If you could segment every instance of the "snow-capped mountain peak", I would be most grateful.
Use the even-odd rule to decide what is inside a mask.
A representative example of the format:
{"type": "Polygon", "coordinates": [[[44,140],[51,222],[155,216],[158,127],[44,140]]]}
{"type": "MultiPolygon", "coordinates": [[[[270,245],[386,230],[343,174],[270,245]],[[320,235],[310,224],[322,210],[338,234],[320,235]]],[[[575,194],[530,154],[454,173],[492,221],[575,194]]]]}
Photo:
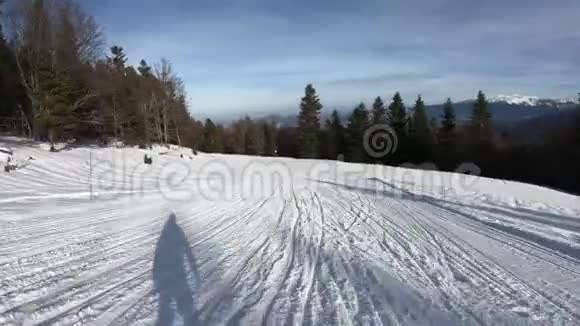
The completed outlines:
{"type": "Polygon", "coordinates": [[[540,98],[536,96],[528,96],[516,94],[512,94],[514,95],[500,95],[495,98],[492,99],[492,102],[505,102],[509,104],[516,105],[525,105],[534,106],[539,102],[540,98]]]}
{"type": "Polygon", "coordinates": [[[506,103],[510,105],[526,106],[535,107],[551,107],[558,108],[568,106],[572,104],[579,104],[579,101],[577,97],[568,97],[556,99],[541,98],[537,96],[531,96],[515,94],[513,95],[499,95],[489,100],[493,103],[502,102],[506,103]]]}

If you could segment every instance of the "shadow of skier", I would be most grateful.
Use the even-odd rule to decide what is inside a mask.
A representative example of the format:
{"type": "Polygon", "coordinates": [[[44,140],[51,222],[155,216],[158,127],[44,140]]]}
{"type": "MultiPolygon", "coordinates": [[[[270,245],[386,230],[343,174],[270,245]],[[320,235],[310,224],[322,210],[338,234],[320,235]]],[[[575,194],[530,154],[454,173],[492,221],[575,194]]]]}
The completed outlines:
{"type": "Polygon", "coordinates": [[[199,278],[194,257],[191,251],[190,245],[184,232],[178,224],[175,214],[171,214],[166,222],[162,231],[156,247],[153,269],[153,274],[155,289],[159,296],[159,309],[156,325],[172,325],[177,314],[179,314],[183,320],[184,325],[197,325],[198,321],[194,308],[193,292],[189,282],[189,275],[193,275],[193,279],[197,282],[199,278]],[[173,301],[177,309],[172,308],[173,301]]]}

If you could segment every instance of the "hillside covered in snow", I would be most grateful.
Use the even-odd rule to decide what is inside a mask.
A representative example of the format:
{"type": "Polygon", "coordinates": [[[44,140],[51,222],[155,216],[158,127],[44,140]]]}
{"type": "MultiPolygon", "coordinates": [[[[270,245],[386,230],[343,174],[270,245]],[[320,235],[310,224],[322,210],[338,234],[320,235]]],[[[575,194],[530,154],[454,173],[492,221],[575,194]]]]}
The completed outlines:
{"type": "Polygon", "coordinates": [[[541,187],[456,174],[326,161],[201,154],[183,148],[156,146],[150,149],[60,145],[51,153],[48,145],[18,138],[2,137],[0,141],[0,165],[12,167],[0,173],[0,325],[9,325],[265,325],[580,325],[580,198],[541,187]],[[152,157],[152,164],[144,164],[144,155],[152,157]]]}

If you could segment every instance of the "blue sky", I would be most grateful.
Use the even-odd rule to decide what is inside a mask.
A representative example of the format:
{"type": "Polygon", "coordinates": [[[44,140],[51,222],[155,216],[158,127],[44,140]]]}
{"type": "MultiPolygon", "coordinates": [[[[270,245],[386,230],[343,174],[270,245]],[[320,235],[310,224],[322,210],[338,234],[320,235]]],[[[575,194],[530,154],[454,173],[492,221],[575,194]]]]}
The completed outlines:
{"type": "Polygon", "coordinates": [[[515,93],[548,97],[574,96],[580,89],[580,0],[497,0],[477,1],[455,0],[285,0],[101,0],[82,2],[105,29],[108,43],[123,46],[132,64],[137,64],[142,57],[152,64],[164,57],[169,59],[186,84],[193,115],[214,117],[249,112],[286,112],[296,109],[306,84],[314,83],[326,108],[352,106],[361,101],[370,102],[375,96],[390,97],[396,91],[400,91],[407,102],[411,102],[420,92],[428,103],[441,103],[448,97],[458,100],[473,98],[480,88],[490,96],[515,93]]]}

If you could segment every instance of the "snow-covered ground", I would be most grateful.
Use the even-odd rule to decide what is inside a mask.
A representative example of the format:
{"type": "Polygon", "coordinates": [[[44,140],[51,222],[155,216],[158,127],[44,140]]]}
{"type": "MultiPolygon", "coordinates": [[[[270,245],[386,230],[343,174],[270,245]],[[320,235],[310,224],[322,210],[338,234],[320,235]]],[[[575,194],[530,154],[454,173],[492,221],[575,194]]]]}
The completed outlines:
{"type": "Polygon", "coordinates": [[[0,166],[9,158],[19,169],[6,173],[0,170],[0,325],[68,325],[79,324],[112,325],[138,324],[151,325],[462,325],[580,325],[580,198],[536,186],[453,174],[323,161],[201,154],[195,156],[187,149],[156,147],[150,150],[131,148],[66,147],[52,154],[47,145],[4,136],[0,141],[0,166]],[[145,153],[153,157],[153,165],[142,164],[145,153]]]}

